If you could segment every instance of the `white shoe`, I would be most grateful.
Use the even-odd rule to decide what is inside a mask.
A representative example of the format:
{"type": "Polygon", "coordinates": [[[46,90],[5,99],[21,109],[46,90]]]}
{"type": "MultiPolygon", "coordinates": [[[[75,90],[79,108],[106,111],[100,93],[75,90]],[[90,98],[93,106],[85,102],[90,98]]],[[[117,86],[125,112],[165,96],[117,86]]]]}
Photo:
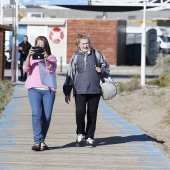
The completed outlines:
{"type": "Polygon", "coordinates": [[[79,134],[77,136],[77,141],[79,142],[84,141],[85,137],[83,136],[85,135],[79,134]]]}
{"type": "Polygon", "coordinates": [[[76,142],[75,146],[78,147],[82,147],[83,145],[83,143],[85,139],[84,135],[80,134],[79,135],[78,133],[76,142]]]}
{"type": "Polygon", "coordinates": [[[94,140],[90,138],[89,137],[86,141],[86,145],[90,147],[96,147],[95,143],[94,145],[94,140]]]}

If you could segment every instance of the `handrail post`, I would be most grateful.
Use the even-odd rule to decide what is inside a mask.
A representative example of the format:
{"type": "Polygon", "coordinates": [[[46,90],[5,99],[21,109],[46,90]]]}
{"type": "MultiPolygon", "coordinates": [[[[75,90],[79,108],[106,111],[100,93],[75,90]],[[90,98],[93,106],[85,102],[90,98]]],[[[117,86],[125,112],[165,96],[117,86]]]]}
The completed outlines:
{"type": "Polygon", "coordinates": [[[62,72],[62,57],[60,57],[60,72],[62,72]]]}

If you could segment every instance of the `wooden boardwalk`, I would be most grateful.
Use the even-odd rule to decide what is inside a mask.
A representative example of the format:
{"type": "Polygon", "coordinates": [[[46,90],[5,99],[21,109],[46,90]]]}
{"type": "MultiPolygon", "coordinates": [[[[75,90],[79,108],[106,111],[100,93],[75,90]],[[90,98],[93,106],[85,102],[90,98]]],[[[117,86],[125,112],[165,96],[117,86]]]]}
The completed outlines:
{"type": "Polygon", "coordinates": [[[151,140],[141,130],[122,119],[121,117],[110,108],[102,101],[100,103],[95,139],[97,146],[96,148],[90,148],[86,147],[76,148],[75,145],[76,136],[75,132],[76,126],[75,124],[74,101],[73,97],[69,105],[65,103],[62,91],[62,87],[64,80],[64,76],[58,76],[58,86],[51,124],[46,141],[50,148],[50,150],[41,152],[37,152],[30,150],[33,142],[31,119],[31,109],[28,100],[27,91],[22,83],[16,85],[12,99],[0,120],[0,170],[128,170],[170,170],[170,160],[154,146],[151,140]]]}

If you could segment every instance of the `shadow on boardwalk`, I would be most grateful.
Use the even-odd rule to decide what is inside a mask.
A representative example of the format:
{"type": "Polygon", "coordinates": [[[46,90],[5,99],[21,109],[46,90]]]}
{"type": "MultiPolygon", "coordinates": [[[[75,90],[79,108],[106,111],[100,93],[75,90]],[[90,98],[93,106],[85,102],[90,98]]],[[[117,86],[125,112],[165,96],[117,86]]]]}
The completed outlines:
{"type": "MultiPolygon", "coordinates": [[[[156,140],[152,138],[145,134],[141,134],[143,135],[135,135],[122,137],[120,136],[114,136],[102,138],[95,138],[95,142],[96,146],[97,147],[105,145],[112,145],[124,143],[133,142],[139,142],[140,140],[140,142],[144,141],[142,142],[149,141],[154,141],[156,140]]],[[[66,144],[60,147],[50,147],[50,150],[56,149],[60,149],[65,148],[75,147],[75,142],[71,142],[71,143],[66,144]]],[[[163,143],[163,141],[156,141],[159,143],[163,143]]],[[[85,141],[83,146],[86,146],[85,141]]]]}

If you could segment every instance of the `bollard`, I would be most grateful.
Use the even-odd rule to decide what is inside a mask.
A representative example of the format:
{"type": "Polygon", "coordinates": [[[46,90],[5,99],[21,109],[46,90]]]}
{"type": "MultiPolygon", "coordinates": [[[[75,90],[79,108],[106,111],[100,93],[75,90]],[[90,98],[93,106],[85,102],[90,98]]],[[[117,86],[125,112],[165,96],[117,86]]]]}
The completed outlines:
{"type": "Polygon", "coordinates": [[[60,72],[62,72],[62,57],[60,57],[60,72]]]}

